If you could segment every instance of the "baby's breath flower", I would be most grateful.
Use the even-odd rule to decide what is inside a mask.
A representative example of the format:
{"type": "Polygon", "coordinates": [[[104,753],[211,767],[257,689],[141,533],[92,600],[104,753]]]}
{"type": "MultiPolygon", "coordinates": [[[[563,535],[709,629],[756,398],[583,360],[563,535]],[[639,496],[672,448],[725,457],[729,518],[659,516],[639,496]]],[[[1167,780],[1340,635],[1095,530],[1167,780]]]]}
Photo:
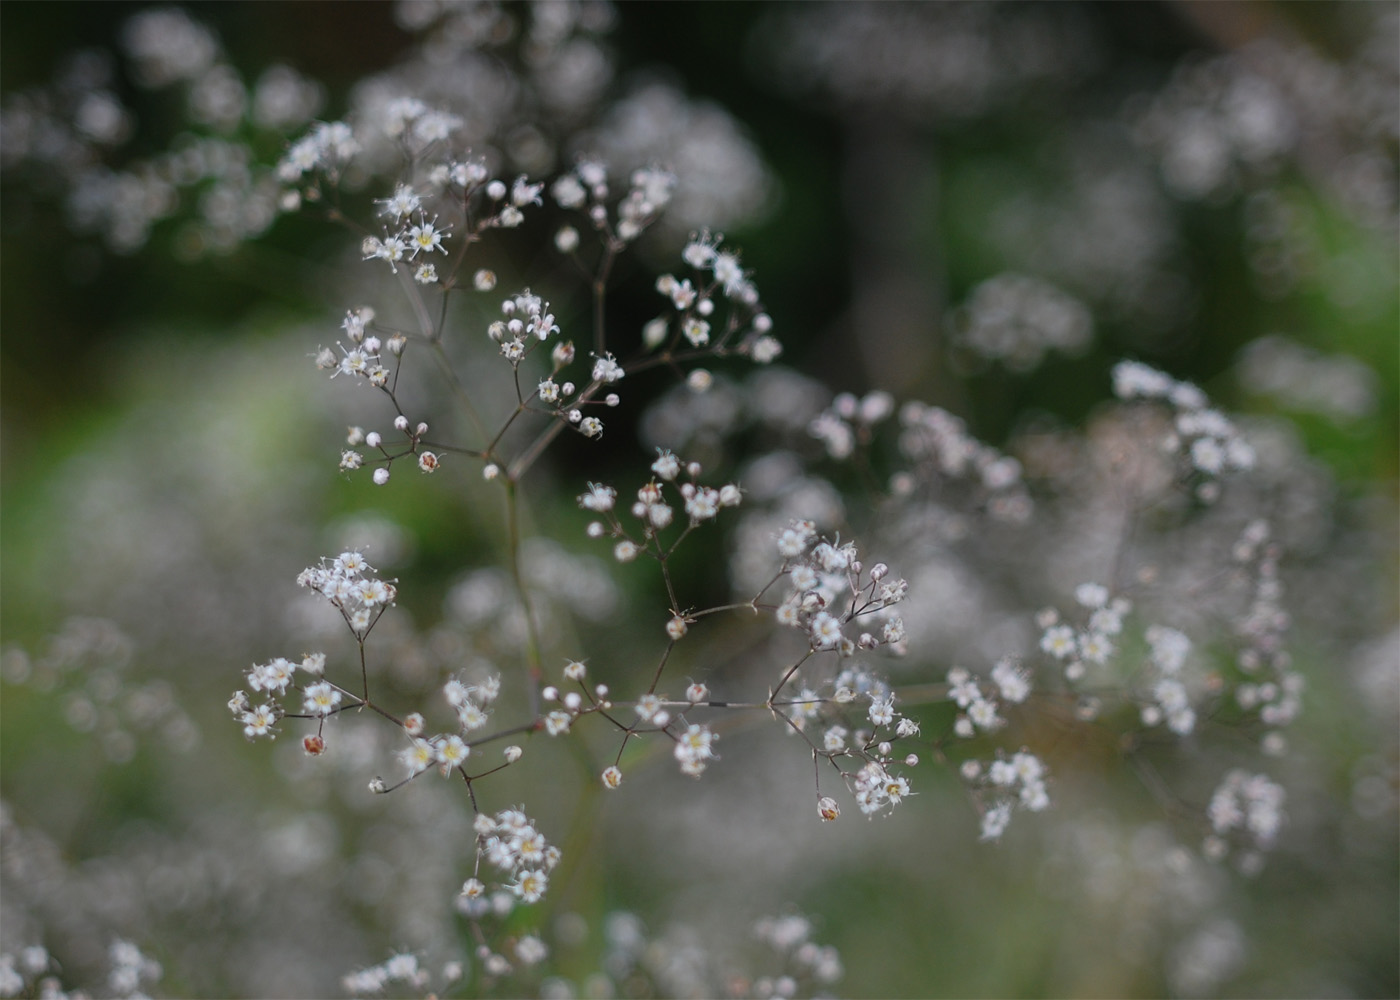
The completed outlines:
{"type": "Polygon", "coordinates": [[[486,887],[481,880],[473,877],[466,880],[463,885],[460,894],[465,897],[474,899],[480,897],[485,893],[486,887]]]}
{"type": "Polygon", "coordinates": [[[241,720],[244,724],[244,735],[251,738],[258,736],[268,735],[280,714],[276,706],[269,702],[261,705],[251,711],[244,714],[241,720]]]}
{"type": "Polygon", "coordinates": [[[578,499],[579,505],[585,509],[600,512],[606,512],[612,510],[615,504],[616,496],[616,490],[608,485],[589,483],[588,492],[581,495],[578,499]]]}
{"type": "Polygon", "coordinates": [[[695,347],[703,347],[709,343],[710,326],[708,322],[691,316],[683,322],[681,328],[683,336],[695,347]]]}
{"type": "Polygon", "coordinates": [[[530,903],[537,902],[544,894],[548,886],[548,875],[544,870],[536,869],[525,869],[520,872],[515,883],[510,887],[523,902],[530,903]]]}
{"type": "Polygon", "coordinates": [[[407,185],[401,184],[396,187],[395,194],[391,198],[377,200],[376,204],[382,205],[381,214],[398,219],[406,218],[419,209],[422,199],[407,185]]]}
{"type": "Polygon", "coordinates": [[[986,841],[999,839],[1009,824],[1011,812],[1011,803],[1003,802],[990,807],[983,815],[981,825],[981,840],[986,841]]]}
{"type": "Polygon", "coordinates": [[[674,755],[680,764],[682,772],[697,777],[706,769],[708,761],[715,758],[712,748],[713,743],[717,738],[707,727],[692,723],[675,743],[674,755]]]}
{"type": "Polygon", "coordinates": [[[515,953],[518,960],[525,965],[535,965],[544,960],[548,953],[547,947],[539,938],[532,935],[525,935],[518,940],[515,946],[515,953]]]}
{"type": "Polygon", "coordinates": [[[466,760],[470,753],[470,749],[461,738],[455,735],[451,735],[441,739],[436,746],[436,754],[444,776],[452,769],[461,765],[466,760]]]}
{"type": "Polygon", "coordinates": [[[1074,631],[1069,625],[1058,624],[1047,628],[1043,634],[1041,641],[1041,649],[1058,659],[1066,659],[1075,654],[1077,647],[1074,631]]]}
{"type": "Polygon", "coordinates": [[[436,750],[430,742],[421,738],[414,738],[408,748],[400,752],[399,756],[410,776],[416,775],[425,770],[436,761],[436,750]]]}
{"type": "Polygon", "coordinates": [[[1026,674],[1017,668],[1013,662],[1008,659],[1003,659],[994,666],[991,675],[993,682],[997,684],[1002,698],[1010,703],[1022,703],[1030,694],[1030,686],[1026,674]]]}
{"type": "Polygon", "coordinates": [[[567,732],[572,721],[572,717],[567,712],[556,710],[545,715],[545,728],[547,733],[552,736],[557,736],[567,732]]]}
{"type": "Polygon", "coordinates": [[[639,698],[634,708],[637,715],[644,721],[650,721],[656,716],[660,709],[662,699],[657,695],[649,693],[639,698]]]}
{"type": "Polygon", "coordinates": [[[839,620],[828,613],[823,611],[818,613],[812,618],[809,629],[813,646],[818,649],[829,649],[834,647],[839,641],[841,637],[841,626],[839,620]]]}
{"type": "Polygon", "coordinates": [[[319,716],[326,716],[332,713],[341,700],[341,693],[327,682],[319,682],[308,687],[304,693],[304,710],[309,714],[319,716]]]}
{"type": "Polygon", "coordinates": [[[543,184],[530,184],[523,174],[514,181],[511,191],[511,199],[514,206],[521,207],[528,205],[542,205],[540,194],[543,189],[543,184]]]}

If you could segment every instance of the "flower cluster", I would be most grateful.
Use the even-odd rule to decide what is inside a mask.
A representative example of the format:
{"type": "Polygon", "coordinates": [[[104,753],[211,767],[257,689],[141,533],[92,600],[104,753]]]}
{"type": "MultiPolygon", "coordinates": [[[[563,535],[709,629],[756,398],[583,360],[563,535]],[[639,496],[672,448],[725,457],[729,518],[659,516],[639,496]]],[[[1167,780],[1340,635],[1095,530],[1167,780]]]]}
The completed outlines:
{"type": "Polygon", "coordinates": [[[494,815],[479,813],[474,823],[477,851],[475,874],[463,884],[460,894],[462,911],[473,917],[484,916],[495,904],[487,894],[487,884],[479,877],[482,858],[507,877],[513,879],[506,887],[515,899],[527,904],[540,901],[549,886],[549,874],[558,864],[562,855],[558,847],[550,844],[521,809],[504,809],[494,815]]]}
{"type": "Polygon", "coordinates": [[[834,947],[817,945],[812,939],[812,922],[796,913],[777,917],[763,917],[754,925],[754,937],[771,946],[778,954],[787,957],[793,968],[790,974],[770,979],[760,978],[754,982],[753,996],[791,997],[795,994],[798,980],[809,977],[821,986],[829,986],[841,978],[844,971],[839,954],[834,947]]]}
{"type": "Polygon", "coordinates": [[[1004,725],[1006,720],[998,713],[998,698],[1013,705],[1024,702],[1031,692],[1029,676],[1009,658],[1004,658],[995,664],[991,672],[992,686],[985,687],[977,682],[966,668],[956,667],[949,670],[947,677],[949,696],[961,711],[954,721],[954,732],[958,737],[971,738],[977,731],[992,732],[1004,725]]]}
{"type": "Polygon", "coordinates": [[[804,631],[814,651],[833,651],[850,658],[858,648],[866,651],[886,646],[900,653],[904,637],[904,623],[891,609],[905,598],[909,584],[902,578],[889,578],[889,566],[878,562],[866,570],[853,543],[821,539],[811,521],[795,521],[777,537],[777,550],[783,561],[780,579],[785,576],[790,590],[773,613],[778,624],[804,631]],[[869,615],[871,631],[862,631],[853,639],[845,629],[869,615]]]}
{"type": "Polygon", "coordinates": [[[673,753],[682,773],[698,778],[706,769],[710,761],[718,758],[712,747],[718,738],[707,725],[691,724],[676,738],[673,753]]]}
{"type": "Polygon", "coordinates": [[[1223,472],[1247,470],[1255,464],[1254,450],[1222,413],[1210,407],[1206,395],[1195,385],[1174,379],[1155,369],[1137,362],[1121,362],[1113,368],[1113,387],[1115,395],[1124,400],[1139,399],[1160,400],[1169,404],[1174,410],[1174,434],[1162,443],[1169,453],[1183,456],[1190,468],[1206,478],[1197,489],[1197,496],[1208,502],[1219,496],[1219,485],[1213,480],[1223,472]]]}
{"type": "Polygon", "coordinates": [[[1256,869],[1260,863],[1257,852],[1271,847],[1283,822],[1282,808],[1286,797],[1284,789],[1263,774],[1251,774],[1239,768],[1229,772],[1213,794],[1206,811],[1213,833],[1206,838],[1203,848],[1208,858],[1222,858],[1228,853],[1230,841],[1237,840],[1246,850],[1242,862],[1247,869],[1256,869]]]}
{"type": "Polygon", "coordinates": [[[392,605],[397,595],[394,584],[373,575],[375,571],[359,551],[347,551],[332,559],[323,559],[320,566],[307,568],[297,577],[297,584],[321,595],[340,613],[353,633],[361,639],[366,636],[387,608],[392,605]]]}
{"type": "Polygon", "coordinates": [[[898,496],[909,496],[921,489],[930,490],[943,479],[966,480],[975,486],[974,503],[985,508],[991,517],[999,521],[1014,524],[1025,523],[1031,515],[1032,506],[1024,484],[1021,464],[1017,459],[981,442],[968,431],[964,421],[941,408],[911,401],[899,409],[899,449],[913,463],[909,471],[895,473],[891,481],[891,492],[898,496]]]}
{"type": "MultiPolygon", "coordinates": [[[[631,173],[629,190],[616,205],[614,215],[610,217],[607,205],[610,195],[608,168],[602,161],[583,159],[576,163],[572,171],[561,175],[550,187],[550,193],[559,206],[567,210],[586,209],[590,224],[606,238],[624,245],[636,239],[653,222],[671,201],[677,182],[673,174],[655,167],[639,168],[631,173]]],[[[570,253],[577,249],[579,242],[578,230],[566,225],[555,234],[555,245],[561,252],[570,253]]]]}
{"type": "MultiPolygon", "coordinates": [[[[29,984],[40,985],[41,977],[50,969],[51,959],[47,950],[41,945],[36,944],[21,948],[17,955],[9,952],[0,953],[0,996],[12,997],[21,995],[29,984]]],[[[45,993],[50,992],[46,984],[45,993]]]]}
{"type": "Polygon", "coordinates": [[[700,463],[683,461],[669,451],[663,451],[651,467],[654,477],[638,489],[628,512],[639,524],[630,530],[616,514],[617,491],[611,486],[590,483],[588,491],[578,497],[579,507],[604,517],[589,523],[586,530],[590,538],[615,538],[614,555],[619,562],[629,562],[644,553],[664,561],[690,530],[715,519],[722,508],[738,506],[742,501],[742,490],[732,482],[716,489],[697,482],[704,471],[700,463]],[[683,534],[668,546],[663,546],[658,536],[675,522],[677,506],[685,513],[687,528],[683,534]]]}
{"type": "Polygon", "coordinates": [[[962,777],[983,797],[981,836],[982,840],[998,840],[1009,824],[1013,809],[1021,808],[1035,813],[1048,809],[1050,802],[1045,783],[1047,772],[1042,761],[1032,753],[1022,750],[1008,758],[1000,757],[986,766],[975,760],[965,761],[961,768],[962,777]]]}
{"type": "MultiPolygon", "coordinates": [[[[444,733],[425,738],[425,720],[419,712],[411,713],[403,721],[403,729],[412,742],[398,755],[411,779],[436,764],[443,776],[449,776],[454,770],[462,768],[471,753],[471,748],[464,737],[486,725],[490,717],[488,709],[500,693],[500,677],[494,674],[479,685],[468,685],[454,677],[444,685],[443,694],[456,715],[459,733],[444,733]]],[[[506,752],[508,763],[519,757],[519,747],[509,747],[506,752]]],[[[377,792],[386,790],[377,778],[372,786],[377,792]]]]}
{"type": "Polygon", "coordinates": [[[866,762],[854,775],[847,777],[851,791],[862,814],[872,816],[883,811],[891,810],[913,794],[909,780],[902,775],[892,773],[887,764],[876,760],[866,762]]]}
{"type": "Polygon", "coordinates": [[[1061,620],[1059,612],[1053,608],[1043,610],[1037,617],[1037,624],[1042,630],[1040,641],[1041,650],[1063,664],[1063,674],[1068,681],[1077,682],[1085,677],[1090,665],[1103,667],[1116,652],[1115,637],[1123,630],[1123,618],[1131,608],[1131,603],[1124,597],[1110,598],[1108,590],[1097,583],[1083,583],[1075,589],[1075,600],[1088,613],[1079,615],[1082,622],[1079,626],[1061,620]]]}
{"type": "Polygon", "coordinates": [[[1153,624],[1146,631],[1145,636],[1148,643],[1151,672],[1147,678],[1149,682],[1149,698],[1141,709],[1141,719],[1145,725],[1154,726],[1164,722],[1173,733],[1182,736],[1190,734],[1195,727],[1197,718],[1192,702],[1192,694],[1183,671],[1192,647],[1191,639],[1178,629],[1153,624]]]}
{"type": "Polygon", "coordinates": [[[837,394],[831,406],[812,421],[808,428],[808,434],[822,442],[829,456],[838,461],[851,457],[858,443],[868,444],[872,428],[890,417],[894,411],[894,399],[889,393],[877,390],[859,398],[849,393],[837,394]]]}
{"type": "MultiPolygon", "coordinates": [[[[350,973],[343,977],[342,984],[346,992],[354,996],[383,993],[391,984],[402,983],[416,990],[422,990],[430,980],[428,971],[422,968],[417,956],[409,952],[399,952],[380,964],[350,973]]],[[[447,981],[460,977],[461,971],[458,967],[457,976],[447,981]]]]}
{"type": "Polygon", "coordinates": [[[960,343],[975,354],[992,361],[1000,361],[1014,371],[1029,371],[1038,368],[1047,352],[1056,351],[1070,355],[1082,353],[1090,344],[1093,334],[1092,314],[1082,302],[1041,280],[1020,274],[1008,273],[990,278],[974,288],[969,299],[953,316],[953,324],[960,343]]]}
{"type": "MultiPolygon", "coordinates": [[[[536,342],[543,342],[561,331],[548,303],[527,289],[502,301],[501,312],[506,318],[492,323],[488,328],[489,338],[501,345],[501,354],[514,365],[518,365],[536,342]]],[[[556,349],[553,360],[558,368],[572,360],[572,347],[562,343],[556,349]]]]}
{"type": "Polygon", "coordinates": [[[1235,687],[1236,701],[1245,711],[1258,712],[1259,719],[1272,731],[1264,736],[1264,747],[1276,752],[1283,747],[1277,731],[1293,722],[1301,710],[1304,679],[1293,667],[1291,655],[1283,642],[1292,618],[1282,605],[1283,591],[1279,568],[1279,546],[1271,541],[1269,523],[1256,519],[1247,525],[1233,547],[1232,558],[1237,565],[1250,571],[1252,586],[1247,609],[1235,628],[1243,644],[1235,660],[1246,679],[1235,687]]]}
{"type": "Polygon", "coordinates": [[[333,175],[343,169],[360,148],[350,125],[342,121],[317,123],[304,137],[292,144],[276,168],[277,178],[286,185],[300,181],[306,174],[318,171],[333,175]]]}
{"type": "Polygon", "coordinates": [[[718,354],[730,351],[748,356],[757,363],[768,364],[781,354],[781,343],[771,335],[772,319],[762,308],[757,289],[742,267],[737,253],[720,249],[723,237],[705,232],[693,237],[682,251],[682,260],[695,271],[695,278],[680,278],[668,273],[657,278],[656,291],[667,298],[674,311],[672,316],[659,316],[646,325],[643,332],[644,345],[651,350],[665,346],[669,353],[684,347],[695,350],[709,349],[718,354]],[[733,306],[724,325],[715,331],[716,296],[724,297],[733,306]]]}
{"type": "Polygon", "coordinates": [[[393,462],[407,458],[415,463],[422,473],[431,474],[442,466],[438,454],[422,445],[429,426],[421,421],[412,427],[407,417],[401,414],[392,421],[395,432],[402,434],[405,440],[401,451],[390,451],[380,431],[365,431],[362,427],[353,426],[348,429],[346,443],[351,447],[341,453],[340,466],[342,471],[351,471],[365,466],[366,460],[364,453],[353,449],[363,446],[379,453],[370,460],[376,465],[371,480],[377,485],[384,485],[389,481],[393,462]]]}
{"type": "Polygon", "coordinates": [[[143,953],[137,945],[129,941],[119,939],[112,942],[109,948],[109,958],[111,965],[108,982],[110,988],[116,996],[134,996],[141,990],[143,983],[156,983],[163,977],[164,971],[161,964],[143,953]]]}

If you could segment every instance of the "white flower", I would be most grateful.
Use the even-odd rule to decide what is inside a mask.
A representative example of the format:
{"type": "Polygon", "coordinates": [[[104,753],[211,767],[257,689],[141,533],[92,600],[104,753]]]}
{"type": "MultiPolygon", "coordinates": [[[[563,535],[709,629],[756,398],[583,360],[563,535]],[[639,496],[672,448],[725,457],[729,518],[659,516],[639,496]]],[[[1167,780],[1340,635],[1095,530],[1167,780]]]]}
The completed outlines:
{"type": "Polygon", "coordinates": [[[842,635],[840,622],[830,614],[823,611],[813,616],[809,629],[813,645],[819,649],[830,649],[838,643],[842,635]]]}
{"type": "Polygon", "coordinates": [[[536,869],[527,869],[520,872],[511,888],[522,901],[528,903],[533,903],[541,899],[548,886],[548,876],[544,870],[536,869]]]}
{"type": "Polygon", "coordinates": [[[1007,802],[1002,802],[988,809],[983,815],[981,825],[981,840],[998,840],[1009,824],[1011,812],[1011,804],[1007,802]]]}
{"type": "Polygon", "coordinates": [[[978,698],[972,702],[968,709],[968,718],[980,729],[991,729],[999,726],[1002,721],[997,714],[995,704],[982,698],[978,698]]]}
{"type": "Polygon", "coordinates": [[[588,483],[589,491],[578,498],[579,505],[585,509],[600,512],[604,512],[612,510],[615,504],[616,496],[616,490],[609,486],[600,484],[588,483]]]}
{"type": "Polygon", "coordinates": [[[1058,660],[1068,660],[1075,652],[1074,629],[1067,625],[1054,625],[1049,627],[1040,639],[1040,648],[1048,653],[1058,660]]]}
{"type": "Polygon", "coordinates": [[[1096,583],[1083,583],[1076,588],[1075,597],[1080,604],[1088,608],[1096,608],[1103,607],[1107,602],[1109,594],[1106,588],[1096,583]]]}
{"type": "Polygon", "coordinates": [[[994,666],[990,676],[997,685],[1004,700],[1013,703],[1021,703],[1027,698],[1030,692],[1029,680],[1026,674],[1020,670],[1009,659],[1003,659],[994,666]]]}
{"type": "Polygon", "coordinates": [[[319,716],[329,716],[341,700],[341,693],[327,682],[320,682],[307,687],[304,693],[304,710],[309,714],[319,716]]]}
{"type": "Polygon", "coordinates": [[[460,737],[453,735],[442,740],[436,746],[436,754],[444,774],[463,763],[470,754],[470,749],[460,737]]]}
{"type": "Polygon", "coordinates": [[[545,718],[545,728],[548,735],[557,736],[567,732],[573,719],[567,712],[556,710],[548,714],[545,718]]]}
{"type": "Polygon", "coordinates": [[[1114,654],[1114,646],[1106,636],[1095,632],[1087,632],[1080,635],[1079,640],[1079,650],[1082,657],[1091,662],[1103,664],[1114,654]]]}

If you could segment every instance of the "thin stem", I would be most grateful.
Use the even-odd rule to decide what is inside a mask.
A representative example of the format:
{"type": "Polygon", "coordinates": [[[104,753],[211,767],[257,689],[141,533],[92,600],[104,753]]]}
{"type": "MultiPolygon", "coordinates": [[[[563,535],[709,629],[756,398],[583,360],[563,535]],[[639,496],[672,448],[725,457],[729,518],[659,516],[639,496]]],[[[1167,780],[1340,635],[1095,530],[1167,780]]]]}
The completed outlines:
{"type": "Polygon", "coordinates": [[[516,483],[511,479],[506,479],[506,490],[509,554],[513,578],[522,607],[525,620],[527,673],[529,679],[530,715],[538,715],[540,686],[543,676],[540,647],[535,618],[523,572],[519,519],[519,504],[516,483]]]}
{"type": "Polygon", "coordinates": [[[490,439],[483,421],[472,403],[468,392],[447,358],[439,338],[427,341],[435,363],[446,378],[473,424],[482,441],[490,439]]]}
{"type": "Polygon", "coordinates": [[[810,650],[788,668],[779,683],[770,693],[767,702],[767,706],[771,708],[777,695],[802,665],[813,655],[813,651],[810,650]]]}
{"type": "Polygon", "coordinates": [[[593,281],[593,303],[594,349],[597,354],[602,355],[606,350],[605,312],[606,288],[611,269],[616,258],[616,249],[609,243],[600,261],[598,272],[593,281]]]}

